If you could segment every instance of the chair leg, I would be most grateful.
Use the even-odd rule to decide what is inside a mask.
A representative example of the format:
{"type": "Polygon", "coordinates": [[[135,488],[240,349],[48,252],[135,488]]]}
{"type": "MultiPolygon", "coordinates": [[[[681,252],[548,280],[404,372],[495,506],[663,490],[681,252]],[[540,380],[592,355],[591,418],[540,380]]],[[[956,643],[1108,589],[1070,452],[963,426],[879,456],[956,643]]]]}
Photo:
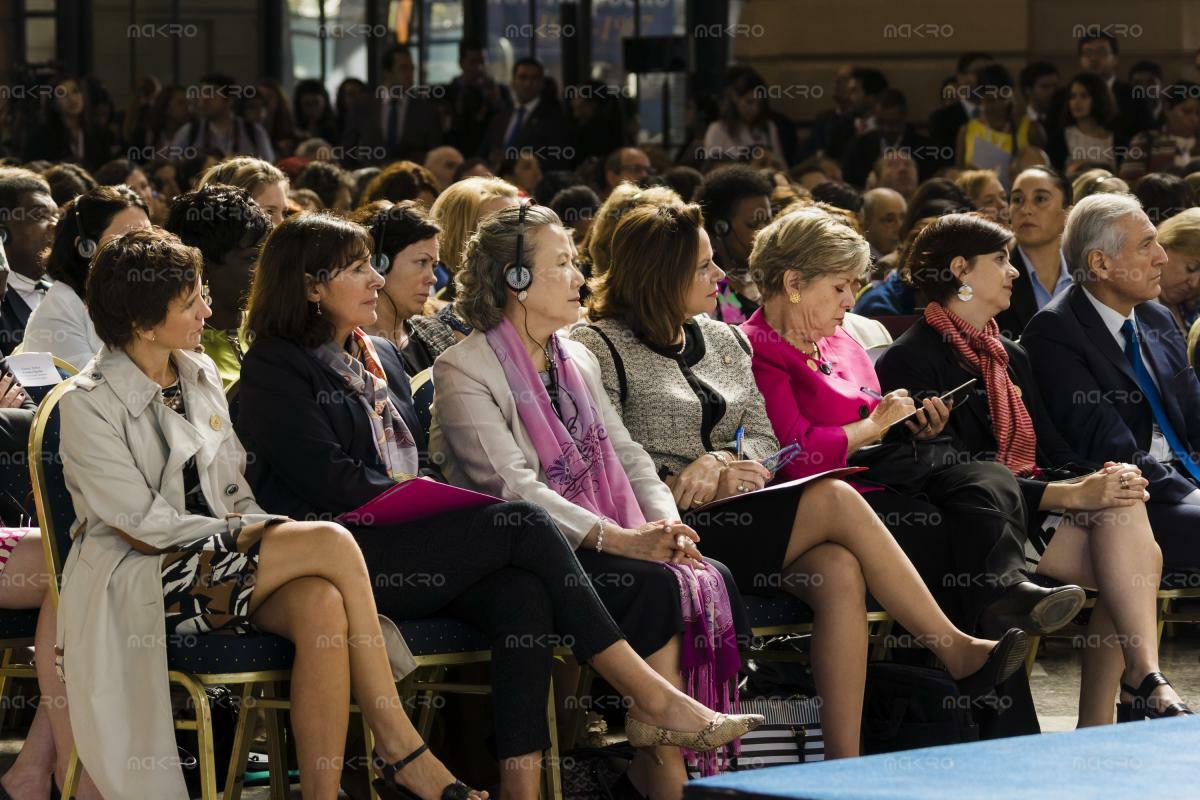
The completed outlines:
{"type": "Polygon", "coordinates": [[[557,725],[556,700],[553,683],[553,678],[551,678],[547,707],[547,717],[550,739],[550,746],[543,767],[543,777],[542,796],[544,800],[562,800],[563,796],[561,776],[561,753],[558,736],[557,725]]]}
{"type": "Polygon", "coordinates": [[[6,720],[9,703],[7,701],[7,692],[9,688],[9,679],[8,670],[12,662],[12,648],[5,648],[0,663],[0,730],[3,730],[4,723],[6,720]]]}
{"type": "MultiPolygon", "coordinates": [[[[284,727],[281,716],[281,711],[277,709],[265,709],[267,733],[267,744],[269,764],[270,792],[270,800],[287,800],[290,796],[290,779],[286,743],[284,737],[284,727]]],[[[267,685],[273,699],[280,696],[281,683],[273,682],[267,685]]]]}
{"type": "Polygon", "coordinates": [[[374,756],[374,736],[367,721],[366,714],[361,714],[361,721],[363,729],[364,749],[368,774],[369,800],[380,800],[380,797],[373,784],[373,776],[371,764],[374,756]]]}
{"type": "Polygon", "coordinates": [[[77,750],[73,749],[70,755],[62,789],[62,797],[66,800],[73,800],[75,794],[78,790],[82,775],[82,766],[78,756],[77,750]]]}
{"type": "Polygon", "coordinates": [[[216,785],[215,760],[212,732],[211,710],[204,687],[190,676],[180,672],[172,672],[170,678],[185,688],[191,698],[195,714],[196,731],[198,745],[197,749],[198,767],[201,785],[201,800],[217,800],[218,796],[216,785]]]}
{"type": "Polygon", "coordinates": [[[1157,646],[1161,647],[1164,630],[1166,615],[1170,612],[1172,602],[1170,598],[1162,598],[1159,603],[1157,618],[1157,646]]]}
{"type": "MultiPolygon", "coordinates": [[[[431,690],[417,691],[417,695],[424,697],[425,702],[420,703],[420,709],[418,715],[418,720],[415,726],[423,740],[428,741],[433,720],[434,702],[435,692],[431,690]]],[[[435,667],[431,672],[430,681],[437,682],[443,681],[446,671],[446,667],[435,667]]]]}
{"type": "Polygon", "coordinates": [[[252,732],[255,684],[247,683],[242,685],[242,691],[238,708],[238,718],[222,800],[240,800],[244,784],[252,732]]]}
{"type": "Polygon", "coordinates": [[[1027,678],[1031,676],[1033,668],[1036,663],[1038,650],[1041,640],[1041,636],[1034,635],[1029,637],[1029,648],[1025,660],[1025,670],[1027,678]]]}

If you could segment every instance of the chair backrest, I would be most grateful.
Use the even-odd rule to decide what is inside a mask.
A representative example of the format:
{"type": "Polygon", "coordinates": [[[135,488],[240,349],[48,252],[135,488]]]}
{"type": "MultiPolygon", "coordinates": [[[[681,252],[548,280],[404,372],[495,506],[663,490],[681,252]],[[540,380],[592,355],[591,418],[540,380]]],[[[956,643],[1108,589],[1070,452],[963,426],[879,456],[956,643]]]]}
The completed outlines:
{"type": "MultiPolygon", "coordinates": [[[[68,362],[58,357],[52,357],[52,361],[58,372],[61,379],[65,380],[77,374],[78,370],[68,362]]],[[[40,404],[55,386],[37,386],[35,387],[24,387],[26,392],[35,402],[40,404]]]]}
{"type": "Polygon", "coordinates": [[[881,323],[886,328],[893,339],[897,339],[914,324],[921,316],[917,314],[910,315],[890,315],[872,316],[871,318],[881,323]]]}
{"type": "Polygon", "coordinates": [[[63,381],[53,388],[40,403],[31,427],[29,443],[29,461],[35,501],[48,570],[54,577],[51,586],[53,604],[57,606],[62,563],[71,545],[70,531],[75,519],[73,503],[66,485],[61,456],[59,452],[59,401],[71,387],[70,381],[63,381]]]}
{"type": "Polygon", "coordinates": [[[434,397],[434,384],[432,374],[432,368],[428,368],[415,375],[410,379],[410,384],[415,412],[424,430],[427,440],[431,425],[431,408],[434,397]]]}

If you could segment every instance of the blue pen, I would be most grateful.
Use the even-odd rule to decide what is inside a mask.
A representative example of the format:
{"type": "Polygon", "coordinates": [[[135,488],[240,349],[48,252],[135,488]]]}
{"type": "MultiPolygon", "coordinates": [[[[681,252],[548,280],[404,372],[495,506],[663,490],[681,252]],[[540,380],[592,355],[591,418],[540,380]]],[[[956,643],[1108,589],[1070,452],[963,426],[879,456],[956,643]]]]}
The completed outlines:
{"type": "Polygon", "coordinates": [[[883,395],[869,387],[860,387],[860,391],[877,400],[882,401],[883,395]]]}
{"type": "Polygon", "coordinates": [[[743,443],[745,435],[745,428],[740,426],[737,430],[735,435],[737,460],[743,460],[743,443]]]}

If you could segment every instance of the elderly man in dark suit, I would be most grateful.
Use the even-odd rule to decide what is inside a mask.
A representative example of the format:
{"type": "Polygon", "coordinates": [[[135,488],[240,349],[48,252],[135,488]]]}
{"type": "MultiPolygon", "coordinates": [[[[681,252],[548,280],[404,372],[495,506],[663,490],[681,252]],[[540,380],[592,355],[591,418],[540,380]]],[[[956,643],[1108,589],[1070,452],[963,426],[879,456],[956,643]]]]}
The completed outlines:
{"type": "Polygon", "coordinates": [[[1153,301],[1158,295],[1166,253],[1157,242],[1155,228],[1131,194],[1097,194],[1080,201],[1068,217],[1062,247],[1077,282],[1053,300],[1028,323],[1022,338],[1044,399],[1057,427],[1077,453],[1095,461],[1119,460],[1137,465],[1149,482],[1149,516],[1167,571],[1200,567],[1200,383],[1186,360],[1185,344],[1169,312],[1153,301]]]}
{"type": "Polygon", "coordinates": [[[442,144],[442,129],[439,111],[431,95],[443,92],[442,87],[414,87],[414,61],[407,47],[397,45],[388,48],[383,55],[380,83],[371,94],[363,96],[350,108],[342,141],[344,152],[343,161],[349,166],[380,164],[401,159],[413,160],[422,164],[426,152],[442,144]]]}
{"type": "Polygon", "coordinates": [[[563,113],[557,98],[547,93],[544,65],[535,58],[523,58],[516,61],[513,68],[511,83],[514,104],[508,112],[493,115],[484,134],[480,154],[495,166],[530,152],[539,159],[545,170],[568,169],[575,152],[572,147],[573,136],[570,123],[563,113]]]}

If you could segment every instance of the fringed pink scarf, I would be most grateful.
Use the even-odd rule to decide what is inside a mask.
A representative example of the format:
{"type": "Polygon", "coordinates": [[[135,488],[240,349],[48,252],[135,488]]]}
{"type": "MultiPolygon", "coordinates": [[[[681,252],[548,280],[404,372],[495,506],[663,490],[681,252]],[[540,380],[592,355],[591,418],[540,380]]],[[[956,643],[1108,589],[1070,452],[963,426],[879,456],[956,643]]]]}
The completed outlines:
{"type": "MultiPolygon", "coordinates": [[[[559,406],[563,418],[556,414],[547,391],[513,325],[506,319],[485,335],[498,359],[517,404],[520,418],[533,443],[550,487],[569,501],[631,529],[646,522],[626,474],[608,438],[600,413],[581,375],[555,335],[551,337],[552,370],[557,373],[559,406]]],[[[741,667],[728,592],[717,569],[696,570],[683,564],[664,563],[678,579],[684,628],[682,636],[680,666],[688,694],[704,705],[723,713],[730,713],[737,704],[735,677],[741,667]]],[[[724,770],[726,753],[721,750],[703,754],[685,752],[689,763],[697,765],[705,777],[724,770]]]]}

